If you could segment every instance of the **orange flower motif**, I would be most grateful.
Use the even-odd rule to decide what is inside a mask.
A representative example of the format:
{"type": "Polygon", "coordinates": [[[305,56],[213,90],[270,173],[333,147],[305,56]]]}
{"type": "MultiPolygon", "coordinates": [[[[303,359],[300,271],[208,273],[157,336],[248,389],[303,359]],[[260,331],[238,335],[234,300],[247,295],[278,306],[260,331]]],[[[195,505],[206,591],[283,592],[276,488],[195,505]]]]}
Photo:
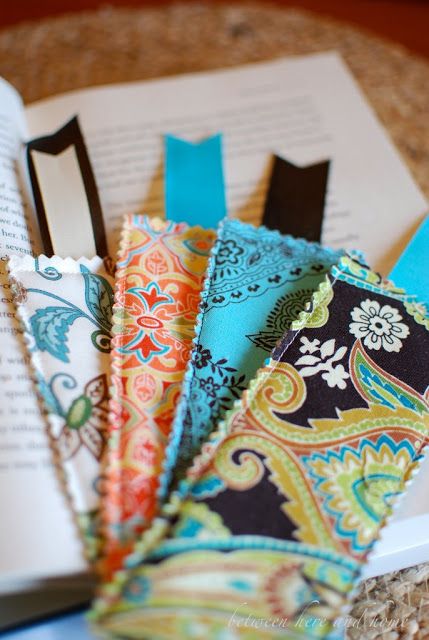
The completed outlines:
{"type": "Polygon", "coordinates": [[[125,296],[124,307],[124,320],[125,330],[121,337],[118,350],[125,355],[135,355],[141,363],[147,363],[155,355],[164,355],[171,349],[171,339],[165,328],[161,311],[163,306],[175,302],[170,295],[160,292],[159,286],[155,283],[151,283],[146,287],[133,287],[128,290],[125,296]]]}
{"type": "Polygon", "coordinates": [[[105,556],[101,570],[106,577],[122,565],[123,558],[131,550],[132,542],[150,523],[158,508],[157,491],[165,449],[191,348],[202,287],[210,249],[216,237],[212,231],[140,216],[129,216],[125,225],[128,240],[118,261],[114,314],[112,363],[113,361],[111,416],[111,434],[104,506],[105,556]]]}

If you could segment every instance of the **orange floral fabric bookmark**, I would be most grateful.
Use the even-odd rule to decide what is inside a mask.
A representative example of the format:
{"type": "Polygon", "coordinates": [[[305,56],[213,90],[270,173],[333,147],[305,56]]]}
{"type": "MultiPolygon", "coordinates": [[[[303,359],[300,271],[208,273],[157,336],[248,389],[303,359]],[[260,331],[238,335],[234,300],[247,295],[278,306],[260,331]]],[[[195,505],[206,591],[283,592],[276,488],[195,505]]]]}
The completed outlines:
{"type": "Polygon", "coordinates": [[[104,507],[104,558],[101,569],[108,574],[121,566],[122,560],[136,538],[150,523],[157,510],[157,491],[164,453],[194,336],[200,300],[209,254],[215,238],[215,231],[130,214],[125,221],[117,268],[113,319],[112,366],[112,393],[104,507]]]}

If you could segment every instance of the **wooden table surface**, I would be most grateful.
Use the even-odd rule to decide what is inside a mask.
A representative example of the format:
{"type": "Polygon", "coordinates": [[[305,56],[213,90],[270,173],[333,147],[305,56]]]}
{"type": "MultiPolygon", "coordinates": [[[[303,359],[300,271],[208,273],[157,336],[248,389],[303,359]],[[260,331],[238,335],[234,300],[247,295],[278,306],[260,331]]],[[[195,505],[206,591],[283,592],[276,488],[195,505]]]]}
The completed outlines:
{"type": "MultiPolygon", "coordinates": [[[[342,20],[346,20],[371,30],[377,34],[398,42],[415,52],[429,58],[429,1],[425,0],[273,0],[271,4],[300,7],[342,20]]],[[[114,6],[151,6],[170,3],[167,0],[110,0],[106,3],[101,0],[41,0],[37,3],[33,0],[22,0],[18,2],[9,2],[5,0],[0,12],[0,29],[25,20],[35,20],[64,13],[96,8],[108,4],[114,6]]],[[[206,0],[204,4],[209,4],[218,0],[206,0]]],[[[259,5],[266,5],[271,3],[260,1],[259,5]]]]}

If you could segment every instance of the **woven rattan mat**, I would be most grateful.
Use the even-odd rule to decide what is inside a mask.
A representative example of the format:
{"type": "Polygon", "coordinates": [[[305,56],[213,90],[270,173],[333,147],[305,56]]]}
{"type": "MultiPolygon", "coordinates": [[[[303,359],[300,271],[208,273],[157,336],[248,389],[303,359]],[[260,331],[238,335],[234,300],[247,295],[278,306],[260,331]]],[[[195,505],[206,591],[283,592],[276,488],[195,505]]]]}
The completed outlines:
{"type": "MultiPolygon", "coordinates": [[[[228,66],[291,54],[301,54],[332,49],[340,51],[396,144],[418,183],[429,198],[429,64],[401,48],[350,26],[296,10],[272,8],[262,4],[251,6],[182,4],[156,9],[102,9],[95,12],[78,13],[34,23],[23,24],[0,32],[0,74],[13,84],[27,102],[68,90],[99,84],[129,81],[183,72],[228,66]]],[[[367,581],[356,596],[348,637],[363,639],[429,638],[429,563],[412,569],[367,581]]]]}

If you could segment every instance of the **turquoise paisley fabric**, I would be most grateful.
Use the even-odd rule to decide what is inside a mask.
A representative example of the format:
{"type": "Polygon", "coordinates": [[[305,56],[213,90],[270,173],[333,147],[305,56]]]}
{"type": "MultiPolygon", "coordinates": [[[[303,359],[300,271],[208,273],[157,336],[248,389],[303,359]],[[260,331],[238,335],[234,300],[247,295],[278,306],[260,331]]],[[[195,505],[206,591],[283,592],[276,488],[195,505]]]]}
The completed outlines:
{"type": "Polygon", "coordinates": [[[204,441],[242,393],[291,323],[310,302],[313,293],[331,267],[339,261],[343,252],[324,248],[317,244],[283,235],[263,227],[256,228],[239,220],[227,219],[221,223],[211,259],[205,288],[203,292],[197,337],[187,372],[181,400],[178,407],[167,452],[160,492],[161,499],[165,498],[169,488],[180,480],[186,468],[204,441]]]}

